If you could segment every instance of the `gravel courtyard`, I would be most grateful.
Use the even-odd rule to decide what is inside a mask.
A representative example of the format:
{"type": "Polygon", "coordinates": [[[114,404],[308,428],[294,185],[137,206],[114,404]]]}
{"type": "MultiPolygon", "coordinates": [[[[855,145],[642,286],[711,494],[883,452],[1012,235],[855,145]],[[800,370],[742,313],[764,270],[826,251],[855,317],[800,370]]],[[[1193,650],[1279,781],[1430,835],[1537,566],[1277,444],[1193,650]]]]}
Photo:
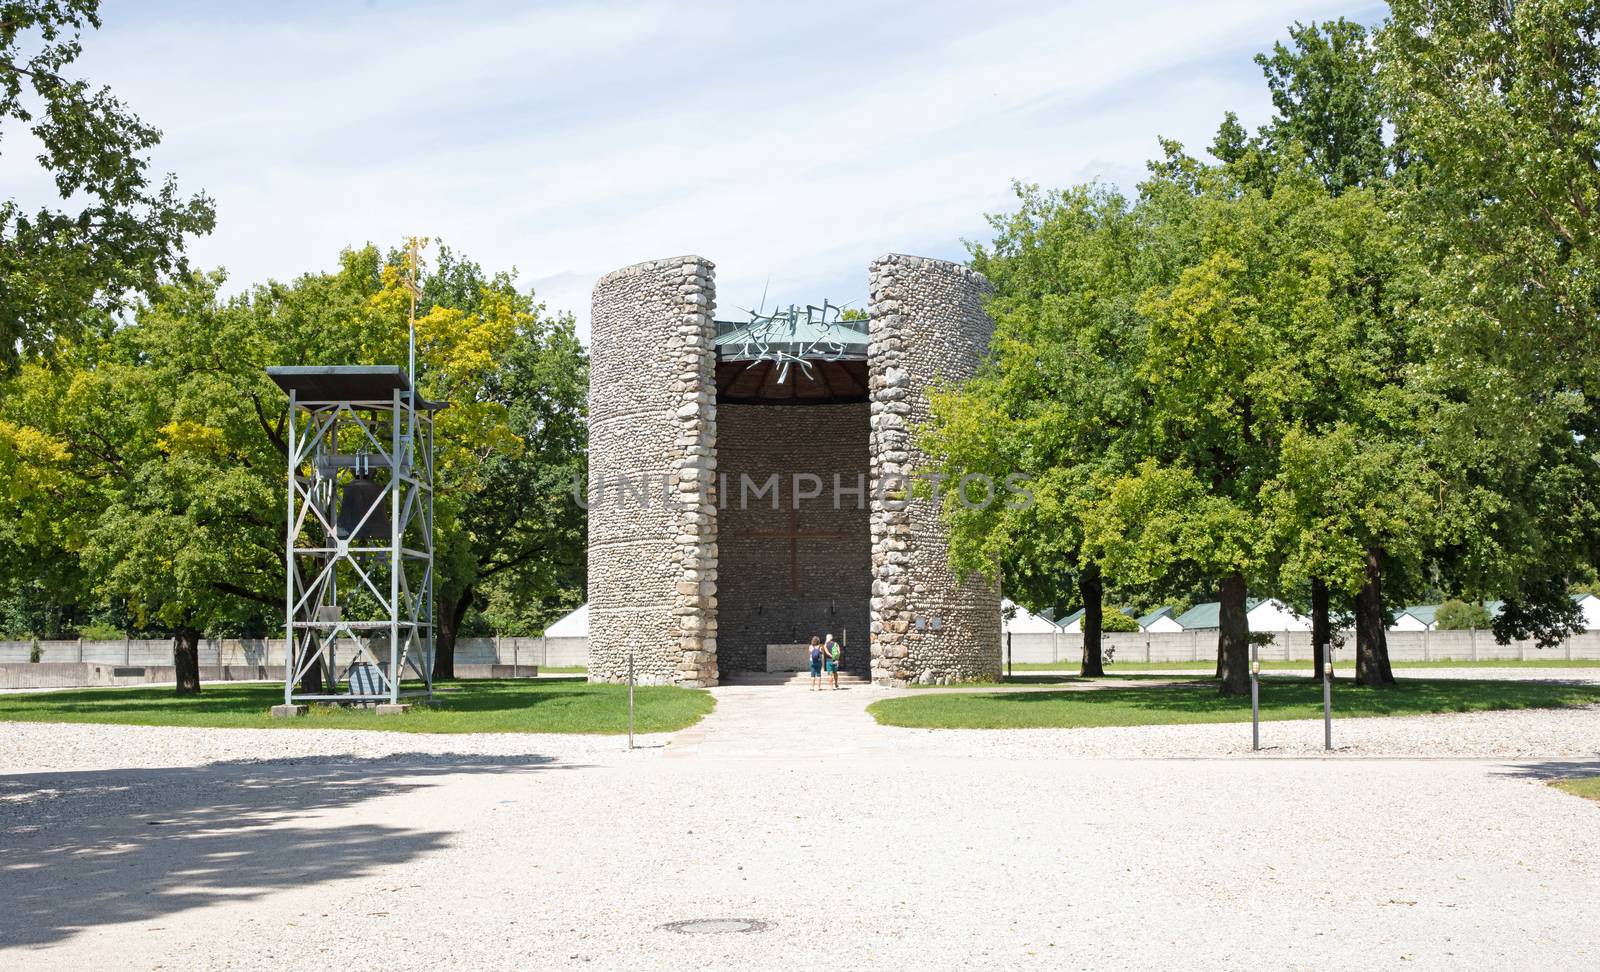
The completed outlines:
{"type": "Polygon", "coordinates": [[[877,726],[862,710],[883,693],[738,686],[717,689],[718,709],[701,725],[672,736],[641,737],[633,754],[615,737],[406,735],[374,732],[222,730],[23,724],[0,726],[0,964],[15,969],[554,968],[1393,968],[1586,968],[1600,963],[1600,807],[1543,785],[1549,776],[1600,771],[1600,709],[1346,720],[1335,725],[1339,754],[1322,759],[1320,721],[1264,725],[1265,754],[1248,754],[1248,724],[997,732],[904,730],[877,726]],[[663,925],[701,918],[759,921],[757,931],[689,935],[663,925]]]}

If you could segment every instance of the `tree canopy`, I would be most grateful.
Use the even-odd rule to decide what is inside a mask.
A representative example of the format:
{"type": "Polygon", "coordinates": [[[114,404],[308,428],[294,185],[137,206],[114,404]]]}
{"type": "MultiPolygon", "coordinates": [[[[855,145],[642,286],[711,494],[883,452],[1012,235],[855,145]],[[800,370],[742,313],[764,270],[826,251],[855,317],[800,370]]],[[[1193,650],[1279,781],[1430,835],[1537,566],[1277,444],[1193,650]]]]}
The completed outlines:
{"type": "Polygon", "coordinates": [[[1558,638],[1578,622],[1567,588],[1596,564],[1595,351],[1595,205],[1600,202],[1597,19],[1592,5],[1550,0],[1516,5],[1395,3],[1391,19],[1374,32],[1346,20],[1290,27],[1288,41],[1258,57],[1276,113],[1253,135],[1228,114],[1204,163],[1169,143],[1134,200],[1094,185],[1055,191],[1020,186],[1016,212],[992,218],[994,241],[973,248],[973,264],[994,280],[996,336],[982,373],[940,397],[922,441],[947,474],[1025,472],[1039,501],[1032,509],[948,510],[956,568],[1003,575],[1010,595],[1033,608],[1091,602],[1084,578],[1129,595],[1185,599],[1197,589],[1216,589],[1223,603],[1218,662],[1225,690],[1242,687],[1245,590],[1313,606],[1326,640],[1328,614],[1354,609],[1358,681],[1390,682],[1385,635],[1390,605],[1435,588],[1506,603],[1494,622],[1498,637],[1558,638]]]}
{"type": "MultiPolygon", "coordinates": [[[[408,301],[398,252],[386,258],[369,246],[344,252],[337,272],[308,274],[289,284],[267,283],[232,298],[219,297],[222,274],[192,275],[162,288],[138,307],[130,324],[101,339],[78,342],[47,360],[28,362],[0,393],[0,457],[12,467],[0,539],[0,566],[10,578],[35,582],[46,564],[53,584],[73,583],[80,602],[117,600],[127,605],[135,623],[186,634],[232,628],[263,633],[282,621],[286,399],[265,374],[266,366],[405,361],[408,301]]],[[[453,624],[440,634],[445,656],[481,575],[498,576],[547,612],[575,599],[583,530],[569,476],[581,463],[585,362],[568,317],[550,318],[506,273],[490,277],[444,248],[436,271],[422,281],[426,299],[417,317],[419,384],[423,396],[451,403],[438,417],[437,586],[453,624]]]]}
{"type": "MultiPolygon", "coordinates": [[[[1139,318],[1133,306],[1154,268],[1142,253],[1143,232],[1124,197],[1099,187],[1081,187],[1057,194],[1019,185],[1019,211],[993,220],[996,236],[991,248],[977,248],[973,263],[996,283],[994,352],[984,372],[963,388],[932,396],[933,425],[926,433],[928,450],[954,479],[967,472],[984,472],[1000,482],[1014,472],[1030,477],[1033,504],[991,504],[976,508],[949,503],[952,560],[959,570],[1003,571],[1012,595],[1062,614],[1072,601],[1099,608],[1102,593],[1098,563],[1084,545],[1085,516],[1126,463],[1124,444],[1137,410],[1137,392],[1130,373],[1139,318]]],[[[1084,654],[1085,673],[1101,671],[1097,642],[1084,654]]]]}
{"type": "Polygon", "coordinates": [[[9,147],[35,151],[58,199],[30,204],[16,199],[0,200],[0,376],[15,369],[21,356],[50,353],[61,339],[76,339],[88,329],[107,327],[107,314],[124,306],[131,293],[153,294],[163,280],[187,273],[184,251],[187,236],[209,233],[216,222],[212,203],[205,195],[184,196],[172,174],[158,179],[149,170],[149,152],[160,141],[160,132],[134,114],[110,90],[69,74],[82,49],[81,32],[100,27],[99,0],[12,0],[0,3],[0,137],[9,147]]]}
{"type": "Polygon", "coordinates": [[[1596,233],[1600,200],[1600,9],[1579,0],[1531,0],[1510,5],[1473,0],[1442,4],[1397,0],[1378,39],[1381,88],[1399,140],[1413,161],[1397,184],[1396,207],[1410,230],[1407,258],[1419,293],[1418,313],[1436,343],[1432,378],[1450,387],[1439,434],[1460,501],[1451,511],[1440,563],[1453,585],[1476,597],[1501,597],[1508,603],[1494,623],[1497,637],[1533,637],[1551,644],[1581,623],[1566,587],[1600,555],[1594,450],[1600,367],[1592,333],[1600,304],[1600,239],[1596,233]]]}

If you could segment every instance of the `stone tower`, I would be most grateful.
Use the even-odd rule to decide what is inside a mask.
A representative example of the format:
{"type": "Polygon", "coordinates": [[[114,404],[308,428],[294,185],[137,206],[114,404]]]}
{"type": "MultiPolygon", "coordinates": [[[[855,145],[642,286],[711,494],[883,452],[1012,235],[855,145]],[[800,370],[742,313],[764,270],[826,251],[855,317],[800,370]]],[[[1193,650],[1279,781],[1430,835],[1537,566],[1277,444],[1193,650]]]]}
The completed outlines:
{"type": "Polygon", "coordinates": [[[767,646],[803,642],[813,634],[833,633],[845,643],[845,667],[885,684],[994,677],[1000,668],[1000,594],[977,578],[958,583],[948,565],[946,532],[931,501],[899,502],[895,490],[921,466],[911,430],[928,416],[927,392],[935,383],[972,375],[993,331],[981,304],[989,286],[981,275],[946,261],[890,254],[870,267],[870,322],[807,336],[803,327],[754,353],[740,324],[715,321],[714,267],[704,258],[689,256],[647,262],[607,274],[594,287],[591,350],[589,525],[590,679],[624,679],[630,652],[640,681],[698,686],[716,684],[723,673],[765,670],[767,646]]]}
{"type": "Polygon", "coordinates": [[[950,262],[891,254],[873,262],[870,273],[871,335],[868,358],[871,396],[872,515],[872,678],[880,684],[903,685],[910,681],[937,682],[999,676],[1000,597],[993,587],[974,577],[960,583],[948,565],[948,536],[935,505],[930,501],[893,502],[893,491],[876,488],[885,477],[911,478],[924,460],[912,439],[911,430],[929,418],[927,392],[935,382],[965,378],[976,372],[994,328],[982,305],[990,285],[980,274],[950,262]]]}

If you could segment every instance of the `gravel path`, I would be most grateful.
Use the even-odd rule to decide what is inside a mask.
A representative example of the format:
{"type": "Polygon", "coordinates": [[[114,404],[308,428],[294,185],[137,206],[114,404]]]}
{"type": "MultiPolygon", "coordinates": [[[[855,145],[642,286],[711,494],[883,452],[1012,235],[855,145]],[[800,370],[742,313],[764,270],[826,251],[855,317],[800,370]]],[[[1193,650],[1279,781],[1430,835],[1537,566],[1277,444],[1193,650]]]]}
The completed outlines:
{"type": "Polygon", "coordinates": [[[993,758],[1142,758],[1295,757],[1362,758],[1573,759],[1600,758],[1600,706],[1568,709],[1485,712],[1389,718],[1334,718],[1332,754],[1324,750],[1324,727],[1321,719],[1262,722],[1260,753],[1250,752],[1250,723],[1138,727],[1106,727],[1070,730],[899,730],[931,738],[922,745],[969,753],[976,751],[993,758]]]}
{"type": "MultiPolygon", "coordinates": [[[[1600,710],[1490,713],[1336,722],[1340,759],[1249,757],[1247,725],[998,732],[904,730],[878,726],[862,710],[882,689],[827,692],[730,686],[702,725],[628,754],[617,737],[428,735],[328,730],[211,730],[0,723],[0,966],[21,969],[546,968],[685,969],[916,967],[921,970],[1043,968],[1582,968],[1600,964],[1600,806],[1545,787],[1547,776],[1600,771],[1600,710]],[[662,926],[695,918],[749,918],[765,924],[758,933],[689,935],[662,926]],[[1386,759],[1377,754],[1416,750],[1514,759],[1386,759]]],[[[1320,722],[1264,724],[1273,756],[1320,753],[1320,722]]]]}
{"type": "MultiPolygon", "coordinates": [[[[561,734],[447,734],[325,729],[221,729],[93,724],[0,723],[4,749],[0,753],[0,772],[32,772],[56,769],[87,770],[207,765],[212,763],[289,762],[304,760],[351,762],[390,757],[446,758],[456,755],[483,756],[543,756],[571,762],[589,762],[626,749],[623,737],[561,734]]],[[[636,735],[637,745],[658,753],[670,735],[636,735]]]]}

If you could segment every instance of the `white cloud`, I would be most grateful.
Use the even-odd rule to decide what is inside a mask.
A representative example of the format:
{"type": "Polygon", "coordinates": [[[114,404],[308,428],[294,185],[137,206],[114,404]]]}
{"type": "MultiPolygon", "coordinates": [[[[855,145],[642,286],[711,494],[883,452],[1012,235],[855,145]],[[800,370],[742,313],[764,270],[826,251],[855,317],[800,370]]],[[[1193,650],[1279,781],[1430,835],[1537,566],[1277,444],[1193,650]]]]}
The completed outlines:
{"type": "MultiPolygon", "coordinates": [[[[1380,11],[1317,0],[1234,2],[873,4],[601,3],[374,5],[365,10],[273,5],[245,15],[234,9],[108,4],[105,30],[87,39],[82,68],[167,132],[156,163],[219,201],[219,230],[193,248],[202,265],[226,265],[235,284],[331,266],[340,247],[370,239],[389,246],[410,232],[439,236],[491,269],[516,265],[550,305],[587,317],[589,286],[603,272],[639,260],[694,251],[719,263],[719,307],[751,306],[770,282],[770,300],[862,299],[868,260],[890,250],[959,257],[962,239],[984,237],[983,213],[1007,206],[1012,178],[1057,185],[1098,177],[1131,189],[1161,134],[1202,147],[1228,108],[1258,122],[1268,112],[1264,87],[1248,56],[1282,36],[1288,22],[1345,15],[1371,22],[1380,11]]],[[[0,192],[26,197],[42,187],[15,139],[0,162],[0,192]]]]}

